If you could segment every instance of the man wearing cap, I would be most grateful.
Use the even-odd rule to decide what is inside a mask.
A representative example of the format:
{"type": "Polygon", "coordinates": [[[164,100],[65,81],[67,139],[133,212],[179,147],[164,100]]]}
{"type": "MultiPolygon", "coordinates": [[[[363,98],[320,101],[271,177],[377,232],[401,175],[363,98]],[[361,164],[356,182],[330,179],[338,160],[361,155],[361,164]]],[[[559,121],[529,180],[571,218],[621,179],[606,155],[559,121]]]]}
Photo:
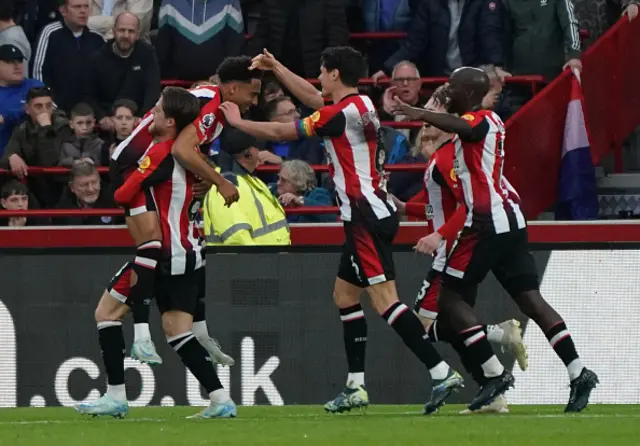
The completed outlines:
{"type": "Polygon", "coordinates": [[[223,176],[238,188],[240,199],[229,207],[225,206],[224,199],[217,193],[214,185],[206,197],[204,208],[204,222],[207,245],[211,246],[230,245],[242,246],[263,245],[291,245],[290,232],[284,209],[278,201],[271,193],[267,185],[253,174],[260,163],[259,152],[255,138],[234,128],[228,128],[223,131],[221,138],[221,151],[218,157],[218,163],[223,176]]]}
{"type": "Polygon", "coordinates": [[[31,88],[43,86],[41,82],[33,79],[25,79],[25,70],[24,55],[16,46],[7,44],[5,45],[0,45],[0,157],[2,156],[9,139],[15,127],[25,120],[26,115],[25,112],[25,106],[27,94],[31,88]]]}

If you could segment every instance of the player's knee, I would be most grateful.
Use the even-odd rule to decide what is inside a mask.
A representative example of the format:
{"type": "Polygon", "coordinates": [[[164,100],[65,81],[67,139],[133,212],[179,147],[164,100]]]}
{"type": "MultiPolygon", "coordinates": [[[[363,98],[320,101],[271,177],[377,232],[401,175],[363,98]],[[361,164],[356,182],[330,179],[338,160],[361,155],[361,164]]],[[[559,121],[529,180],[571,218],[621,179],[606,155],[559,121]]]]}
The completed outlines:
{"type": "Polygon", "coordinates": [[[425,329],[425,331],[428,331],[431,325],[433,324],[434,320],[426,317],[419,314],[417,314],[419,318],[425,329]]]}
{"type": "Polygon", "coordinates": [[[368,288],[368,293],[371,299],[372,307],[381,315],[393,304],[399,301],[395,285],[395,281],[389,281],[383,283],[377,284],[368,288]]]}
{"type": "Polygon", "coordinates": [[[341,279],[337,279],[335,285],[333,295],[335,304],[339,308],[347,308],[357,304],[360,302],[360,297],[362,293],[362,289],[341,279]]]}
{"type": "Polygon", "coordinates": [[[114,298],[109,292],[105,290],[95,310],[94,315],[96,322],[115,321],[122,320],[129,310],[128,306],[114,298]]]}
{"type": "Polygon", "coordinates": [[[187,332],[193,329],[193,318],[190,314],[179,311],[168,311],[162,314],[162,326],[166,336],[170,338],[187,332]]]}

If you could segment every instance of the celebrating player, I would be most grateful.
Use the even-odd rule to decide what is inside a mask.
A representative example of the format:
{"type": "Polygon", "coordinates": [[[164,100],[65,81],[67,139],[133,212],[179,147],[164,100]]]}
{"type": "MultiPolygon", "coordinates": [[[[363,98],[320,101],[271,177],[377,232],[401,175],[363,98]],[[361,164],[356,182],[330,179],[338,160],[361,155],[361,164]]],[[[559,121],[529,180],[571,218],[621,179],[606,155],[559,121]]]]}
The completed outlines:
{"type": "MultiPolygon", "coordinates": [[[[473,362],[481,366],[486,382],[469,406],[469,410],[477,410],[490,400],[500,395],[513,385],[514,379],[495,356],[471,305],[464,298],[491,271],[523,312],[541,328],[553,349],[567,367],[570,381],[570,397],[564,412],[579,412],[587,406],[591,391],[599,383],[596,374],[583,366],[564,320],[540,295],[536,266],[528,248],[526,221],[518,203],[511,198],[503,179],[505,128],[499,117],[491,111],[481,109],[481,102],[489,88],[489,79],[483,71],[475,68],[464,67],[454,71],[449,80],[450,111],[461,117],[411,107],[395,97],[393,107],[396,113],[427,122],[446,132],[456,134],[453,141],[455,148],[454,170],[468,211],[463,229],[445,265],[439,302],[441,313],[459,336],[473,362]]],[[[443,238],[438,232],[434,232],[425,243],[437,247],[443,238]]]]}
{"type": "MultiPolygon", "coordinates": [[[[136,193],[130,194],[132,181],[138,187],[142,177],[154,185],[147,190],[156,205],[161,220],[162,240],[160,261],[164,263],[153,279],[157,280],[155,293],[159,308],[163,314],[163,325],[170,344],[178,351],[186,365],[211,393],[223,387],[215,385],[215,371],[205,359],[206,352],[190,330],[188,318],[176,312],[166,312],[175,308],[195,312],[198,289],[197,272],[203,273],[200,243],[194,236],[194,222],[188,220],[188,207],[192,198],[192,177],[170,156],[171,148],[178,133],[198,116],[200,109],[198,99],[182,88],[166,88],[156,106],[148,129],[154,140],[138,170],[132,173],[116,193],[131,199],[136,193]],[[172,237],[171,231],[180,234],[188,228],[188,234],[182,234],[177,243],[172,237]]],[[[118,300],[131,296],[130,277],[133,268],[126,266],[115,275],[110,287],[111,291],[104,294],[100,305],[113,307],[111,313],[118,313],[120,318],[98,322],[99,340],[108,381],[107,392],[95,402],[78,404],[74,409],[85,414],[123,417],[128,411],[124,380],[124,343],[121,320],[129,308],[118,300]]]]}
{"type": "Polygon", "coordinates": [[[424,338],[424,328],[415,314],[398,299],[392,253],[392,242],[398,227],[398,218],[395,206],[386,191],[382,169],[386,156],[379,134],[380,124],[375,108],[370,98],[358,93],[357,84],[364,71],[364,59],[360,53],[349,47],[327,48],[322,55],[320,82],[322,86],[322,97],[312,85],[290,72],[266,52],[254,60],[255,68],[272,69],[285,86],[307,104],[320,109],[309,117],[294,123],[262,123],[243,120],[237,107],[233,104],[224,102],[221,106],[229,124],[257,137],[272,140],[294,140],[315,135],[322,137],[331,163],[330,172],[337,190],[346,239],[334,288],[334,298],[342,321],[349,372],[345,389],[324,407],[328,412],[339,412],[369,405],[368,395],[365,389],[365,354],[367,335],[367,325],[360,302],[361,293],[366,290],[375,309],[398,334],[407,346],[427,367],[434,382],[429,407],[434,412],[444,403],[453,390],[463,386],[462,377],[444,362],[429,340],[424,338]],[[331,98],[333,105],[323,107],[323,97],[331,98]]]}
{"type": "MultiPolygon", "coordinates": [[[[223,114],[217,110],[223,97],[245,109],[256,103],[261,84],[259,74],[249,70],[251,59],[247,57],[231,57],[224,60],[218,70],[221,86],[200,86],[190,92],[200,100],[202,106],[198,119],[181,131],[172,149],[173,154],[183,166],[207,181],[196,186],[205,194],[211,184],[215,184],[228,205],[238,199],[238,192],[234,185],[222,177],[194,151],[193,147],[211,142],[220,135],[224,124],[223,114]]],[[[139,361],[154,364],[162,362],[151,340],[149,328],[149,304],[152,298],[154,273],[160,254],[162,236],[154,201],[147,191],[140,191],[125,209],[127,226],[138,248],[134,262],[125,266],[125,270],[132,269],[132,286],[127,301],[133,304],[134,330],[134,343],[131,350],[131,356],[139,361]]],[[[113,186],[116,190],[131,172],[136,170],[153,139],[149,128],[153,120],[153,109],[144,118],[132,134],[116,148],[111,158],[110,171],[113,186]]],[[[198,308],[194,330],[198,339],[209,352],[214,361],[224,365],[232,365],[234,360],[222,352],[217,341],[209,336],[204,315],[204,301],[198,308]]],[[[113,306],[109,297],[106,303],[101,300],[96,313],[97,321],[111,321],[116,315],[109,313],[113,306]]],[[[119,295],[121,301],[126,300],[119,295]]]]}
{"type": "MultiPolygon", "coordinates": [[[[459,342],[456,333],[446,329],[437,319],[438,313],[438,297],[440,286],[440,280],[445,263],[458,233],[463,227],[466,216],[464,205],[458,206],[462,200],[454,171],[454,146],[451,142],[454,135],[448,134],[433,126],[425,124],[418,136],[418,142],[428,162],[424,177],[424,189],[405,204],[393,197],[400,212],[410,216],[424,218],[426,214],[430,234],[436,231],[444,238],[436,247],[430,246],[428,236],[421,239],[416,246],[417,251],[434,255],[432,266],[418,294],[414,308],[433,342],[442,341],[449,342],[460,356],[463,364],[479,384],[483,385],[486,380],[482,372],[468,358],[463,344],[459,342]]],[[[489,340],[514,354],[522,371],[527,368],[527,351],[522,339],[520,325],[515,319],[496,325],[484,326],[489,340]]],[[[445,86],[441,86],[433,94],[424,108],[429,111],[445,113],[448,100],[445,86]]],[[[506,399],[499,397],[477,411],[505,413],[509,411],[506,399]]],[[[469,289],[468,301],[473,307],[476,299],[476,288],[469,289]]],[[[394,92],[390,89],[385,98],[385,105],[390,102],[389,97],[394,92]]],[[[467,410],[462,413],[471,413],[467,410]]]]}

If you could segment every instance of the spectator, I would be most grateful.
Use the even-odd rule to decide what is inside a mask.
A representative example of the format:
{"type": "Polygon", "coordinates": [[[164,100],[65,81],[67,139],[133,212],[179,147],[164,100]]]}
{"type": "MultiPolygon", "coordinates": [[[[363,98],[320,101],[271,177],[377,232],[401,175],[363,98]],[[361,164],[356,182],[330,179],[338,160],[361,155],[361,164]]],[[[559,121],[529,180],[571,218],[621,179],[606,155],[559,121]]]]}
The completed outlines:
{"type": "MultiPolygon", "coordinates": [[[[60,155],[62,141],[68,139],[71,133],[67,119],[63,113],[53,110],[52,94],[47,87],[37,87],[29,90],[26,100],[26,112],[29,118],[24,122],[16,127],[7,145],[5,153],[0,163],[0,167],[10,169],[15,176],[22,180],[28,175],[28,166],[52,167],[57,165],[60,155]]],[[[29,186],[41,204],[46,207],[53,206],[59,197],[60,189],[51,178],[43,177],[30,178],[29,186]]]]}
{"type": "MultiPolygon", "coordinates": [[[[362,10],[365,27],[366,32],[406,32],[409,28],[419,0],[362,0],[362,10]]],[[[392,39],[387,40],[376,40],[369,50],[369,66],[372,72],[376,72],[384,68],[384,62],[399,49],[400,40],[392,39]]]]}
{"type": "Polygon", "coordinates": [[[236,129],[228,128],[223,130],[219,163],[224,176],[235,184],[240,194],[240,200],[230,207],[225,206],[222,196],[218,194],[214,185],[206,197],[204,209],[204,226],[208,245],[290,245],[290,232],[284,209],[273,195],[266,184],[252,174],[260,163],[255,138],[236,129]]]}
{"type": "Polygon", "coordinates": [[[94,134],[94,129],[96,121],[93,110],[88,104],[80,103],[73,107],[71,111],[69,125],[73,132],[69,139],[62,144],[59,165],[63,167],[71,167],[77,160],[84,159],[91,159],[96,166],[100,165],[102,161],[102,149],[104,141],[94,134]]]}
{"type": "MultiPolygon", "coordinates": [[[[415,62],[423,76],[445,76],[461,66],[477,66],[483,64],[492,64],[498,67],[503,67],[503,9],[501,0],[470,0],[466,1],[420,0],[406,39],[402,43],[400,49],[384,62],[384,68],[371,76],[376,80],[391,72],[399,61],[408,60],[415,62]]],[[[502,68],[498,68],[503,75],[508,75],[502,68]]]]}
{"type": "Polygon", "coordinates": [[[120,14],[128,12],[136,15],[139,21],[139,36],[147,40],[150,29],[153,11],[153,0],[92,0],[88,25],[89,28],[102,36],[104,40],[110,40],[114,38],[115,20],[120,14]]]}
{"type": "MultiPolygon", "coordinates": [[[[56,207],[58,209],[112,209],[116,207],[112,194],[107,188],[102,187],[100,177],[95,166],[89,158],[76,161],[72,167],[68,186],[64,191],[56,207]]],[[[92,225],[119,224],[123,222],[123,218],[119,217],[103,216],[74,216],[54,219],[54,223],[60,225],[92,225]]]]}
{"type": "Polygon", "coordinates": [[[121,99],[114,102],[112,111],[114,123],[114,134],[113,139],[105,142],[102,149],[102,160],[101,164],[106,166],[109,165],[109,159],[115,147],[130,136],[135,126],[135,116],[137,109],[137,105],[132,101],[125,99],[121,99]]]}
{"type": "Polygon", "coordinates": [[[67,112],[77,103],[83,100],[89,88],[89,64],[90,56],[101,48],[104,42],[100,35],[89,30],[86,25],[88,20],[89,0],[65,0],[60,9],[63,19],[47,25],[40,34],[33,64],[33,77],[39,80],[52,89],[57,107],[67,112]]]}
{"type": "MultiPolygon", "coordinates": [[[[582,65],[580,60],[581,48],[578,23],[575,15],[572,0],[546,0],[534,5],[524,0],[504,0],[507,22],[507,59],[507,69],[515,75],[542,75],[548,83],[565,68],[569,67],[582,71],[582,65]]],[[[507,119],[532,97],[531,87],[523,85],[508,85],[500,107],[502,119],[507,119]]]]}
{"type": "Polygon", "coordinates": [[[0,45],[0,157],[2,156],[8,141],[15,127],[25,120],[25,104],[28,91],[32,88],[42,86],[41,82],[30,79],[25,79],[25,70],[24,57],[21,51],[16,47],[12,45],[0,45]]]}
{"type": "Polygon", "coordinates": [[[249,42],[248,51],[250,55],[260,54],[265,48],[293,72],[307,78],[314,78],[318,76],[320,67],[319,61],[321,53],[326,47],[340,46],[347,45],[349,38],[349,30],[347,24],[344,0],[264,0],[258,25],[255,35],[249,42]]]}
{"type": "Polygon", "coordinates": [[[90,97],[101,129],[105,131],[113,131],[115,124],[111,111],[114,101],[118,99],[128,99],[134,101],[137,105],[138,114],[143,115],[154,106],[161,94],[160,71],[154,48],[149,43],[139,40],[139,20],[136,15],[129,13],[121,13],[116,19],[114,26],[114,39],[107,42],[92,58],[90,64],[90,97]]]}
{"type": "MultiPolygon", "coordinates": [[[[424,106],[426,102],[425,98],[421,96],[422,83],[419,71],[414,63],[409,61],[400,61],[394,68],[392,74],[392,82],[391,86],[396,89],[396,93],[402,101],[413,106],[418,107],[424,106]]],[[[380,114],[382,120],[386,121],[390,120],[398,122],[411,121],[407,117],[400,115],[390,115],[383,111],[380,114]]],[[[420,129],[401,129],[400,132],[412,143],[415,139],[420,129]]]]}
{"type": "Polygon", "coordinates": [[[3,0],[0,4],[0,46],[9,44],[18,48],[22,53],[28,65],[31,58],[31,45],[22,27],[16,24],[14,20],[15,16],[14,0],[3,0]]]}
{"type": "Polygon", "coordinates": [[[507,68],[515,75],[542,75],[549,81],[556,77],[562,70],[564,66],[581,70],[582,66],[580,61],[581,47],[578,22],[574,13],[574,6],[571,0],[547,0],[536,4],[533,11],[530,3],[525,0],[504,0],[507,23],[507,41],[511,43],[507,48],[507,68]]]}
{"type": "Polygon", "coordinates": [[[244,24],[239,0],[210,0],[206,1],[186,0],[163,0],[159,15],[159,28],[155,45],[163,79],[178,79],[192,81],[209,78],[227,56],[237,56],[241,54],[244,43],[244,24]]]}
{"type": "MultiPolygon", "coordinates": [[[[0,204],[2,209],[12,211],[23,211],[29,209],[29,198],[28,189],[26,185],[16,180],[10,180],[1,187],[0,194],[0,204]]],[[[10,217],[7,219],[0,219],[0,226],[19,227],[27,226],[27,217],[10,217]]]]}
{"type": "MultiPolygon", "coordinates": [[[[310,165],[300,160],[290,160],[283,163],[280,169],[277,183],[271,186],[272,191],[284,207],[323,206],[333,206],[331,194],[328,190],[322,187],[317,187],[316,174],[310,165]]],[[[290,215],[286,218],[291,223],[312,223],[333,222],[337,221],[337,214],[331,213],[326,214],[302,215],[290,215]]]]}
{"type": "Polygon", "coordinates": [[[16,13],[17,21],[23,28],[29,42],[34,43],[38,35],[45,26],[59,18],[59,8],[60,0],[20,0],[15,3],[16,7],[16,13]]]}
{"type": "MultiPolygon", "coordinates": [[[[315,137],[305,139],[301,139],[296,141],[271,141],[266,143],[266,150],[260,152],[260,158],[262,162],[273,164],[282,164],[284,160],[303,160],[310,164],[323,164],[325,155],[322,139],[315,137]]],[[[290,98],[285,96],[279,96],[266,104],[265,109],[266,119],[271,122],[292,123],[300,118],[300,113],[290,98]]]]}

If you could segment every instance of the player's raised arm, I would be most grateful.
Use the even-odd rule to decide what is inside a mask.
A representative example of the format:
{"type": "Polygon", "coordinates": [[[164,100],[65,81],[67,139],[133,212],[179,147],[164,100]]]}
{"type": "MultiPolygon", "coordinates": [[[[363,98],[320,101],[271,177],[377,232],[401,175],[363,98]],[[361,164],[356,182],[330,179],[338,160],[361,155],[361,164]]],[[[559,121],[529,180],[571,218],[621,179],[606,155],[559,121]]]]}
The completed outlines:
{"type": "Polygon", "coordinates": [[[189,124],[186,128],[181,131],[171,149],[171,154],[188,170],[194,173],[206,181],[215,185],[218,191],[225,199],[226,206],[228,206],[238,200],[239,195],[236,187],[222,176],[200,156],[199,152],[195,148],[200,144],[200,139],[197,133],[195,125],[189,124]]]}
{"type": "Polygon", "coordinates": [[[226,102],[220,105],[220,110],[224,113],[228,124],[259,139],[280,141],[291,140],[299,140],[302,135],[299,136],[296,123],[258,122],[242,119],[239,109],[236,104],[230,102],[226,102]]]}
{"type": "Polygon", "coordinates": [[[268,71],[272,71],[278,80],[298,99],[307,106],[316,110],[322,108],[325,104],[320,92],[318,89],[306,80],[291,71],[281,63],[275,59],[275,57],[265,49],[263,53],[254,57],[251,69],[258,69],[268,71]]]}

